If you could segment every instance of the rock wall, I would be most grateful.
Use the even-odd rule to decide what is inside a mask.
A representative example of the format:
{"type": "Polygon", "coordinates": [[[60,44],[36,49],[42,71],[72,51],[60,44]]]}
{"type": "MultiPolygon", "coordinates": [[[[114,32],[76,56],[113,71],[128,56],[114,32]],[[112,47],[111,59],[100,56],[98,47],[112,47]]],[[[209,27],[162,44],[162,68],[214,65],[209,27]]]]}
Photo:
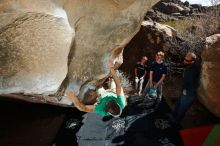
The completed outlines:
{"type": "Polygon", "coordinates": [[[74,36],[74,29],[70,26],[64,11],[60,6],[54,4],[49,8],[50,2],[36,1],[31,2],[23,0],[17,1],[1,1],[0,10],[0,38],[1,36],[0,45],[0,94],[14,93],[37,94],[51,94],[56,92],[67,73],[67,57],[70,50],[71,43],[74,36]],[[58,15],[59,11],[64,14],[58,15]]]}
{"type": "Polygon", "coordinates": [[[120,56],[124,47],[133,37],[139,30],[145,12],[150,8],[154,1],[139,0],[139,1],[132,0],[116,1],[110,1],[97,0],[85,2],[81,1],[77,1],[65,7],[69,16],[71,24],[75,24],[76,29],[76,35],[74,45],[74,54],[70,64],[68,75],[68,81],[65,81],[67,86],[64,88],[69,88],[73,89],[78,92],[82,100],[85,93],[90,89],[94,90],[97,85],[102,83],[103,79],[108,75],[109,71],[107,67],[107,60],[110,58],[120,58],[119,62],[122,63],[123,61],[120,56]]]}
{"type": "Polygon", "coordinates": [[[70,0],[32,0],[34,1],[20,0],[14,1],[2,0],[0,3],[0,34],[1,38],[0,45],[0,54],[1,58],[0,67],[0,94],[13,93],[36,94],[42,94],[46,95],[58,93],[59,95],[63,95],[65,90],[70,88],[80,95],[82,100],[85,94],[90,88],[95,89],[97,85],[101,83],[108,74],[107,61],[110,57],[122,63],[122,54],[123,48],[139,30],[144,14],[158,0],[125,0],[121,1],[107,0],[102,0],[84,1],[78,0],[74,1],[70,0]]]}
{"type": "Polygon", "coordinates": [[[202,69],[201,74],[200,85],[198,91],[199,97],[201,102],[213,113],[219,117],[220,117],[220,91],[219,89],[220,85],[220,68],[219,64],[220,60],[219,58],[220,54],[220,34],[216,34],[212,36],[206,38],[206,47],[203,49],[202,54],[202,69]]]}

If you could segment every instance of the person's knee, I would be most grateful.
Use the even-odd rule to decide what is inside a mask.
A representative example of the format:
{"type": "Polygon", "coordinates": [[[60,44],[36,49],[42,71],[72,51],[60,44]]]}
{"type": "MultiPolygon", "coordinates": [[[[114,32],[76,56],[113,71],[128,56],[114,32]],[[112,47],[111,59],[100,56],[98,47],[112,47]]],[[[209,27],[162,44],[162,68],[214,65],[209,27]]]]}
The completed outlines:
{"type": "Polygon", "coordinates": [[[138,83],[139,81],[139,79],[137,77],[135,80],[135,83],[138,83]]]}
{"type": "Polygon", "coordinates": [[[140,79],[140,80],[141,85],[144,81],[144,79],[140,79]]]}

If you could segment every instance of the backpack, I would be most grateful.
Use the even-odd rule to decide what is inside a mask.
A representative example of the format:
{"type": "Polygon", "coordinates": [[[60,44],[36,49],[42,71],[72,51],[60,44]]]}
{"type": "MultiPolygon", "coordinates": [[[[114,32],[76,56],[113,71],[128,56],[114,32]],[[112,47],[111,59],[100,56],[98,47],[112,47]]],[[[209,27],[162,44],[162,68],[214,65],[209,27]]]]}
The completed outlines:
{"type": "Polygon", "coordinates": [[[158,97],[157,96],[157,89],[155,88],[150,88],[149,93],[149,97],[154,98],[158,97]]]}

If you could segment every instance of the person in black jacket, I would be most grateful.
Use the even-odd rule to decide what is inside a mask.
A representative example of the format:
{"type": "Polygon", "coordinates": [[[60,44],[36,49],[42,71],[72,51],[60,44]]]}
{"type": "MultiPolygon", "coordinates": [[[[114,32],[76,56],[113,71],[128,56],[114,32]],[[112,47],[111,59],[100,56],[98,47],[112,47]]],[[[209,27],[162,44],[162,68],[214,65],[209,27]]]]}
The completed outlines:
{"type": "Polygon", "coordinates": [[[141,60],[140,61],[139,63],[138,61],[135,67],[135,71],[134,69],[135,73],[135,89],[138,90],[138,94],[140,97],[140,93],[141,94],[144,81],[145,77],[147,73],[147,65],[146,63],[148,59],[146,56],[143,56],[141,60]]]}
{"type": "Polygon", "coordinates": [[[184,62],[184,63],[186,66],[186,67],[183,74],[182,89],[182,93],[179,99],[178,100],[176,105],[172,114],[176,121],[177,122],[181,122],[181,121],[185,115],[186,111],[190,108],[196,96],[196,91],[198,86],[198,82],[200,71],[200,63],[195,54],[191,52],[188,52],[185,57],[184,62]]]}

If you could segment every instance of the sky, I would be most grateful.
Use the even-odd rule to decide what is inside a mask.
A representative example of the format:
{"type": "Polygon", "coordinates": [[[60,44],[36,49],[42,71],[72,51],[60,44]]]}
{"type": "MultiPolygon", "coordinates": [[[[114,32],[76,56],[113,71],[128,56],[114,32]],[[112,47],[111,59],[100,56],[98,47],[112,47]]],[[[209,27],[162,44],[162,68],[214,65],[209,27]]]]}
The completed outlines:
{"type": "MultiPolygon", "coordinates": [[[[204,6],[210,6],[211,5],[210,0],[187,0],[190,4],[202,4],[204,6]]],[[[180,1],[185,2],[186,0],[182,0],[180,1]]]]}

